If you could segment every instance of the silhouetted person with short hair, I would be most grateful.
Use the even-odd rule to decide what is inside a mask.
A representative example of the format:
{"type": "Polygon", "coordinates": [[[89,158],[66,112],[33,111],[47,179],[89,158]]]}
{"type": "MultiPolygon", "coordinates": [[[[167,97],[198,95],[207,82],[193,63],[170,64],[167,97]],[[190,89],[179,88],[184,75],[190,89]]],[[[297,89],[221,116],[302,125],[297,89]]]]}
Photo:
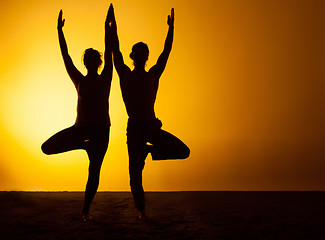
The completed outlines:
{"type": "Polygon", "coordinates": [[[107,150],[109,139],[110,124],[108,99],[110,92],[113,66],[112,61],[111,44],[109,35],[110,33],[109,19],[112,15],[112,7],[108,12],[105,24],[105,49],[104,58],[105,64],[101,74],[97,73],[102,63],[101,55],[98,51],[91,48],[85,50],[84,55],[84,64],[87,70],[87,75],[85,76],[80,73],[74,65],[72,60],[69,54],[65,38],[62,29],[66,20],[62,18],[62,10],[60,11],[57,25],[60,47],[66,69],[71,79],[74,84],[78,94],[77,117],[74,125],[57,133],[47,140],[42,146],[42,151],[46,154],[55,154],[77,149],[82,149],[86,150],[89,160],[89,173],[85,193],[84,206],[82,212],[82,217],[84,221],[90,220],[89,211],[91,203],[98,189],[101,165],[107,150]]]}
{"type": "Polygon", "coordinates": [[[134,69],[132,72],[129,67],[124,64],[123,58],[119,48],[119,42],[117,34],[115,18],[113,18],[112,27],[114,64],[120,79],[120,85],[124,102],[129,116],[127,130],[127,141],[129,157],[129,170],[131,191],[134,197],[135,205],[139,212],[139,219],[146,218],[145,211],[145,204],[144,191],[142,185],[142,173],[148,153],[150,152],[153,160],[178,159],[184,159],[188,157],[190,153],[189,148],[180,140],[171,134],[161,129],[162,125],[161,121],[156,118],[154,107],[158,87],[159,79],[164,70],[172,47],[174,24],[174,9],[172,9],[167,21],[169,28],[163,52],[158,59],[157,63],[147,72],[145,68],[149,53],[148,47],[145,43],[141,42],[134,45],[130,56],[134,63],[134,69]],[[148,142],[153,145],[147,145],[148,142]]]}

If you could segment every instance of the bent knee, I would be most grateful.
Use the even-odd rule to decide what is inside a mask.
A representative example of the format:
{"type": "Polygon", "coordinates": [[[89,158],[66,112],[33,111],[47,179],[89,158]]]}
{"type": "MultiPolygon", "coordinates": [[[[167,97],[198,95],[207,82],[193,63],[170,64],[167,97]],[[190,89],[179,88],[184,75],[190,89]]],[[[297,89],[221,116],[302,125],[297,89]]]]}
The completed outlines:
{"type": "Polygon", "coordinates": [[[42,144],[41,149],[44,154],[49,155],[54,153],[50,150],[52,149],[50,148],[48,143],[46,142],[42,144]]]}
{"type": "Polygon", "coordinates": [[[181,154],[180,159],[185,159],[189,157],[190,155],[190,149],[186,146],[185,146],[181,154]]]}

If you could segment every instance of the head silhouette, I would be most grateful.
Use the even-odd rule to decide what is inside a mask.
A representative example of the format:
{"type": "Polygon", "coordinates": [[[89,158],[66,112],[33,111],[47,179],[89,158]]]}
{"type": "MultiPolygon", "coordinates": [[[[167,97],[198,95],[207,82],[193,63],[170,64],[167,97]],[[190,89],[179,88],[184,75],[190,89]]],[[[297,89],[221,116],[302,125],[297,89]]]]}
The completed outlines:
{"type": "Polygon", "coordinates": [[[87,49],[86,49],[83,55],[83,60],[84,64],[88,71],[91,70],[98,70],[102,63],[102,59],[101,58],[102,54],[96,50],[92,49],[94,48],[89,48],[87,49]]]}
{"type": "Polygon", "coordinates": [[[137,42],[139,43],[134,44],[132,48],[132,52],[130,53],[130,57],[133,61],[135,66],[140,66],[144,67],[148,58],[149,54],[149,50],[148,45],[142,42],[137,42]]]}

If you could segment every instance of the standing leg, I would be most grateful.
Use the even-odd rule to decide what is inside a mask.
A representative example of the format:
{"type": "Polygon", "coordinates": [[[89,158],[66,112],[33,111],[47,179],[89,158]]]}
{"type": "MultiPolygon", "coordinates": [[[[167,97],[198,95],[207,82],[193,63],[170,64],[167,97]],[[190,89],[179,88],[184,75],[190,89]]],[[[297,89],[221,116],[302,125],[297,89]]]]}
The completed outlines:
{"type": "Polygon", "coordinates": [[[109,128],[99,128],[97,129],[91,129],[89,135],[89,140],[87,144],[86,150],[88,155],[89,161],[88,179],[85,192],[85,197],[83,211],[82,210],[83,216],[83,220],[86,221],[91,218],[89,215],[90,206],[97,191],[99,184],[100,172],[102,163],[107,150],[108,143],[109,139],[109,128]]]}
{"type": "Polygon", "coordinates": [[[88,178],[85,193],[84,206],[82,212],[84,222],[85,221],[89,220],[91,218],[89,215],[90,206],[97,191],[99,183],[100,171],[103,158],[98,156],[96,156],[96,154],[92,152],[88,152],[88,154],[90,162],[88,172],[88,178]]]}
{"type": "Polygon", "coordinates": [[[160,129],[158,130],[157,130],[150,136],[149,141],[153,146],[151,150],[152,158],[154,160],[178,159],[185,159],[189,157],[190,153],[190,149],[179,139],[166,131],[160,129]]]}
{"type": "Polygon", "coordinates": [[[144,192],[142,184],[142,172],[145,164],[145,160],[147,156],[148,152],[146,150],[146,143],[141,135],[136,134],[132,134],[128,131],[127,142],[128,145],[129,163],[130,185],[132,194],[134,199],[135,205],[139,213],[139,219],[142,219],[146,217],[145,210],[145,201],[144,192]]]}

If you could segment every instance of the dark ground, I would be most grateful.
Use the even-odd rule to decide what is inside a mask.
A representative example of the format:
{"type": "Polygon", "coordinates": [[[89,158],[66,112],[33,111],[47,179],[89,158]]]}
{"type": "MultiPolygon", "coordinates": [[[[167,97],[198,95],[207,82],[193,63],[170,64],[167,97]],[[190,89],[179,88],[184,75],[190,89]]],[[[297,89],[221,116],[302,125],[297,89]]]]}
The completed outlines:
{"type": "Polygon", "coordinates": [[[98,192],[91,208],[92,221],[85,223],[81,221],[80,213],[83,201],[83,192],[0,192],[0,240],[23,239],[70,239],[209,239],[296,239],[320,240],[325,239],[325,192],[150,192],[146,193],[148,215],[150,219],[144,222],[137,220],[132,198],[129,192],[98,192]]]}

